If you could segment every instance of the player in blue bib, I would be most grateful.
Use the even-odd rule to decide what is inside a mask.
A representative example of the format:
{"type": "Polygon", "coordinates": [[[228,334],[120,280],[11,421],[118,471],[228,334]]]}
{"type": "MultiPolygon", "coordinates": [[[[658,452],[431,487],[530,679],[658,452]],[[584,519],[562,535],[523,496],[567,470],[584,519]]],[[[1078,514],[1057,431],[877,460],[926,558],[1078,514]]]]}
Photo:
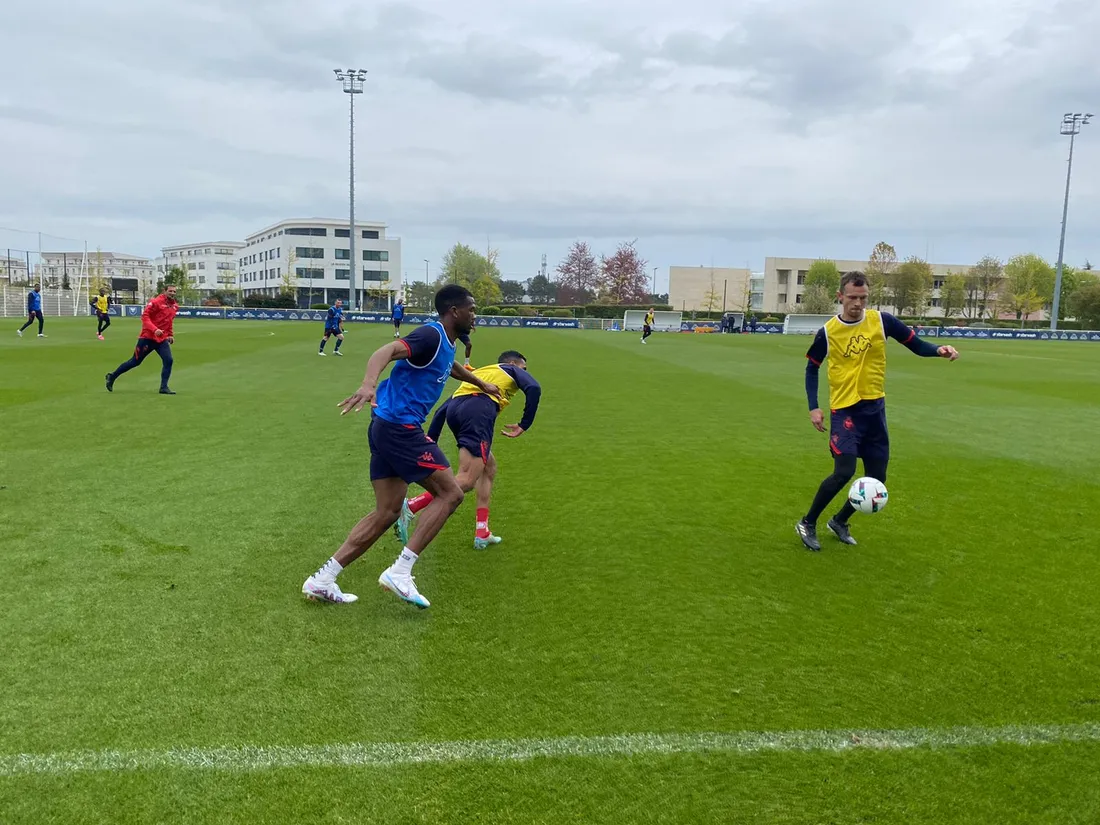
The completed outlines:
{"type": "Polygon", "coordinates": [[[342,356],[340,348],[344,339],[343,328],[343,316],[342,299],[337,299],[327,312],[324,335],[319,345],[319,355],[324,356],[325,347],[329,338],[334,335],[337,339],[334,352],[338,356],[342,356]]]}
{"type": "Polygon", "coordinates": [[[400,329],[404,316],[405,308],[402,300],[398,300],[394,305],[391,312],[391,317],[395,331],[394,334],[394,338],[400,338],[400,329]]]}
{"type": "Polygon", "coordinates": [[[44,320],[42,310],[42,305],[41,284],[35,284],[32,290],[28,293],[27,302],[27,312],[28,318],[26,322],[16,333],[22,338],[23,331],[33,324],[37,319],[38,325],[38,337],[46,337],[43,333],[44,320]]]}
{"type": "Polygon", "coordinates": [[[454,284],[441,288],[434,297],[439,320],[420,326],[407,336],[382,347],[370,357],[361,387],[341,403],[342,415],[372,405],[372,417],[368,431],[371,479],[376,498],[376,508],[356,525],[335,555],[304,582],[303,592],[308,598],[335,603],[356,602],[356,595],[341,592],[335,577],[368,549],[399,519],[410,483],[418,483],[434,496],[432,503],[421,512],[415,529],[397,560],[379,576],[379,584],[402,599],[424,609],[431,604],[417,590],[411,572],[413,564],[462,501],[463,493],[438,445],[424,433],[422,425],[441,395],[449,376],[473,385],[490,396],[499,397],[502,391],[455,362],[456,338],[471,331],[476,315],[476,304],[469,290],[454,284]],[[393,361],[390,377],[378,383],[381,372],[393,361]]]}

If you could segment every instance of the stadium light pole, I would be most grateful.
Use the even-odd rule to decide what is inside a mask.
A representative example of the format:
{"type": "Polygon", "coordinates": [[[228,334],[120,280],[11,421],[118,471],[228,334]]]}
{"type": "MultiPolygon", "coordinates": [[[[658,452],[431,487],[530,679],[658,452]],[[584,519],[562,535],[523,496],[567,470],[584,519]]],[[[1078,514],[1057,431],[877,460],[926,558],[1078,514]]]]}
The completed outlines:
{"type": "Polygon", "coordinates": [[[429,259],[424,259],[425,267],[425,283],[427,286],[429,279],[429,259]]]}
{"type": "Polygon", "coordinates": [[[1070,136],[1070,142],[1060,238],[1050,328],[1053,332],[1057,330],[1061,294],[1065,239],[1074,143],[1075,136],[1080,133],[1081,126],[1087,125],[1093,114],[1065,113],[1060,128],[1060,134],[1070,136]]]}
{"type": "Polygon", "coordinates": [[[358,309],[357,295],[355,286],[358,263],[355,252],[355,237],[356,233],[355,218],[354,171],[354,102],[356,94],[362,94],[367,71],[363,69],[334,69],[334,73],[342,85],[343,91],[349,95],[350,109],[349,128],[350,134],[349,151],[349,254],[351,258],[349,268],[349,297],[352,310],[358,309]]]}

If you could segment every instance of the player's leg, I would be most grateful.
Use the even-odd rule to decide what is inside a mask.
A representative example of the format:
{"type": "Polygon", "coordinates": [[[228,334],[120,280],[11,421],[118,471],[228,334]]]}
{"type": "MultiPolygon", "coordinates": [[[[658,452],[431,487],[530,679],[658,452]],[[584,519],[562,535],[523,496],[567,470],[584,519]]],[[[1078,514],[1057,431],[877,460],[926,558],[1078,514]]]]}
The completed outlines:
{"type": "Polygon", "coordinates": [[[28,312],[28,317],[26,322],[19,328],[18,333],[21,337],[23,331],[32,325],[35,319],[35,316],[33,312],[28,312]]]}
{"type": "Polygon", "coordinates": [[[330,336],[330,331],[326,328],[323,338],[321,340],[319,348],[319,354],[324,355],[325,347],[330,336]]]}
{"type": "Polygon", "coordinates": [[[38,322],[38,337],[44,337],[43,329],[44,327],[44,317],[41,311],[34,312],[38,322]]]}
{"type": "Polygon", "coordinates": [[[492,533],[489,527],[489,513],[492,488],[498,469],[497,461],[490,451],[484,471],[479,477],[475,485],[476,497],[476,522],[475,549],[484,549],[490,545],[499,543],[502,539],[492,533]]]}
{"type": "Polygon", "coordinates": [[[168,383],[172,371],[174,360],[170,344],[166,341],[162,341],[156,345],[156,350],[162,361],[161,384],[159,392],[162,394],[176,394],[169,387],[168,383]]]}
{"type": "MultiPolygon", "coordinates": [[[[858,427],[861,433],[860,456],[863,462],[864,475],[874,478],[885,484],[889,455],[889,438],[884,409],[858,419],[858,427]]],[[[857,543],[850,533],[849,520],[856,510],[846,498],[840,510],[828,523],[828,528],[844,543],[853,545],[857,543]]]]}
{"type": "Polygon", "coordinates": [[[101,324],[100,335],[102,335],[107,329],[111,324],[111,319],[108,313],[103,313],[101,317],[101,324]]]}
{"type": "Polygon", "coordinates": [[[835,497],[851,480],[855,473],[860,444],[860,434],[856,426],[852,415],[846,410],[832,412],[831,418],[829,448],[834,460],[834,471],[821,482],[808,512],[796,525],[796,530],[803,543],[808,549],[816,551],[821,549],[816,534],[816,524],[821,515],[835,497]]]}
{"type": "Polygon", "coordinates": [[[153,342],[146,339],[139,339],[133,354],[130,359],[122,363],[113,372],[106,374],[106,387],[108,391],[113,391],[113,384],[120,376],[138,366],[148,355],[153,349],[153,342]]]}
{"type": "Polygon", "coordinates": [[[343,333],[336,333],[336,342],[334,352],[335,355],[342,355],[340,349],[344,339],[343,333]]]}

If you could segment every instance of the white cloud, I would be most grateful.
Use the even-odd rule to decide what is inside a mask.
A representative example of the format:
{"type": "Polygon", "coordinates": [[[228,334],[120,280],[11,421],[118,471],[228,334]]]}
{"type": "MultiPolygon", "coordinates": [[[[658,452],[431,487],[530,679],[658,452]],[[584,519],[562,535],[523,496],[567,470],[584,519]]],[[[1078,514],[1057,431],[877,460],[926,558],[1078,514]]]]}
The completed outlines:
{"type": "MultiPolygon", "coordinates": [[[[404,240],[406,262],[438,258],[455,240],[499,239],[504,271],[528,276],[546,251],[552,267],[572,237],[634,239],[654,265],[702,262],[760,265],[765,254],[860,255],[879,237],[897,242],[902,255],[935,247],[937,257],[964,263],[988,252],[1055,251],[1066,147],[1056,128],[1063,111],[1099,106],[1100,72],[1091,38],[1100,30],[1100,8],[1083,0],[1048,4],[1036,0],[905,3],[868,0],[740,2],[562,2],[530,8],[499,0],[369,6],[344,0],[203,2],[105,0],[92,4],[42,0],[6,6],[1,19],[9,65],[20,67],[0,91],[0,223],[90,239],[91,244],[153,254],[163,244],[232,237],[290,215],[341,215],[346,209],[347,103],[330,71],[337,65],[369,68],[366,93],[357,99],[358,214],[386,220],[404,240]]],[[[1089,248],[1100,222],[1100,136],[1085,132],[1076,159],[1068,254],[1073,261],[1100,252],[1089,248]]]]}

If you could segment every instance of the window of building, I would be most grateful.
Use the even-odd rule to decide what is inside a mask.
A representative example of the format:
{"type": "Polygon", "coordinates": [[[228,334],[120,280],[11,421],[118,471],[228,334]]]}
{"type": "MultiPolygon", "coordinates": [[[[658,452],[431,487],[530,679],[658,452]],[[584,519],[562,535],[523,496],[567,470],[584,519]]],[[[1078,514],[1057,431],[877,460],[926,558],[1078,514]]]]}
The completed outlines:
{"type": "Polygon", "coordinates": [[[937,297],[938,298],[933,298],[931,302],[931,306],[937,308],[941,306],[941,299],[937,297]]]}
{"type": "Polygon", "coordinates": [[[803,296],[801,294],[797,294],[795,297],[795,303],[797,304],[801,304],[803,296]]]}
{"type": "Polygon", "coordinates": [[[797,277],[797,285],[804,285],[806,281],[806,273],[800,271],[797,277]]]}
{"type": "Polygon", "coordinates": [[[327,228],[321,227],[293,227],[285,230],[285,234],[289,235],[327,237],[327,228]]]}
{"type": "Polygon", "coordinates": [[[304,247],[296,247],[296,254],[299,259],[304,259],[308,258],[313,259],[319,259],[324,258],[324,248],[304,247]]]}
{"type": "Polygon", "coordinates": [[[338,280],[350,280],[350,269],[335,269],[335,278],[338,280]]]}
{"type": "Polygon", "coordinates": [[[349,229],[342,229],[338,228],[334,230],[334,236],[338,238],[349,238],[350,234],[349,229]]]}
{"type": "Polygon", "coordinates": [[[324,279],[324,269],[320,268],[311,268],[297,267],[295,271],[297,278],[304,279],[324,279]]]}
{"type": "Polygon", "coordinates": [[[786,293],[780,293],[778,296],[778,303],[781,305],[787,303],[787,297],[788,297],[786,293]]]}
{"type": "Polygon", "coordinates": [[[379,231],[375,230],[362,230],[362,239],[379,239],[379,231]]]}
{"type": "Polygon", "coordinates": [[[944,285],[944,279],[935,279],[933,283],[933,289],[942,289],[944,285]]]}
{"type": "Polygon", "coordinates": [[[365,268],[363,270],[363,277],[365,281],[387,281],[389,278],[389,272],[385,270],[369,270],[365,268]]]}
{"type": "Polygon", "coordinates": [[[350,260],[350,249],[344,249],[338,248],[334,250],[334,255],[336,260],[350,260]]]}
{"type": "Polygon", "coordinates": [[[196,264],[192,262],[187,264],[187,269],[191,271],[195,270],[196,268],[196,264]]]}
{"type": "Polygon", "coordinates": [[[777,275],[779,284],[784,285],[788,283],[790,276],[792,270],[786,269],[777,269],[777,275]]]}
{"type": "Polygon", "coordinates": [[[382,250],[363,250],[362,255],[364,261],[388,261],[389,259],[388,251],[382,250]]]}

